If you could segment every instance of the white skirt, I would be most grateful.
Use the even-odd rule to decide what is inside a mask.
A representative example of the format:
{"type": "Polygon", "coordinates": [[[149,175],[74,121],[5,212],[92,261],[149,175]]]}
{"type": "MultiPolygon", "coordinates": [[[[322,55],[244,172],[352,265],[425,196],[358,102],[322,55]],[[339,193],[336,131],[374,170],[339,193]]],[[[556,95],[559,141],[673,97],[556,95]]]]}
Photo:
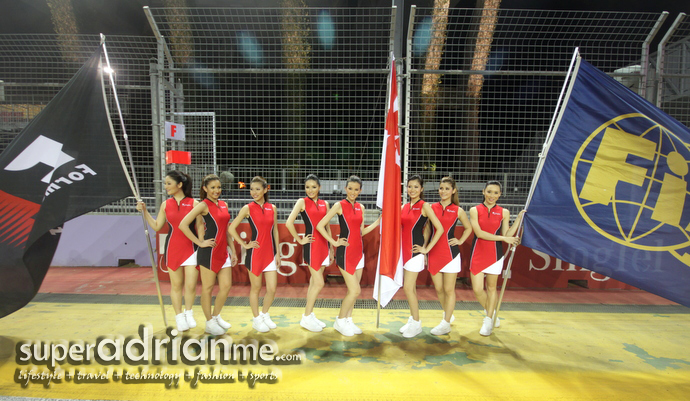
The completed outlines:
{"type": "Polygon", "coordinates": [[[443,273],[459,273],[461,270],[461,255],[459,254],[438,272],[443,273]]]}
{"type": "Polygon", "coordinates": [[[499,275],[501,272],[503,268],[504,260],[505,256],[503,256],[497,261],[492,264],[483,270],[482,269],[482,273],[486,274],[499,275]]]}
{"type": "Polygon", "coordinates": [[[228,253],[228,255],[225,262],[221,268],[221,269],[229,267],[231,267],[232,264],[231,263],[230,255],[228,253]]]}
{"type": "Polygon", "coordinates": [[[424,254],[418,254],[410,259],[404,264],[403,269],[412,272],[416,272],[418,273],[424,270],[424,254]]]}
{"type": "Polygon", "coordinates": [[[359,270],[364,268],[364,256],[363,254],[357,265],[355,270],[359,270]]]}
{"type": "Polygon", "coordinates": [[[277,267],[274,259],[263,271],[263,272],[276,271],[277,271],[277,267]]]}
{"type": "Polygon", "coordinates": [[[190,257],[181,264],[181,266],[196,266],[197,264],[197,255],[196,250],[190,257]]]}

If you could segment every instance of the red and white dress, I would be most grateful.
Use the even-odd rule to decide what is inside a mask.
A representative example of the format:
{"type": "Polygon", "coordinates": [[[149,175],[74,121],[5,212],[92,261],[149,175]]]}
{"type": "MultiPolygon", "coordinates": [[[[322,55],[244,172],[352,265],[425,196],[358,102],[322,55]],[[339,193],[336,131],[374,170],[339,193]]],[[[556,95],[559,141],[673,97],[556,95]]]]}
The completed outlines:
{"type": "Polygon", "coordinates": [[[423,237],[424,228],[429,218],[422,215],[422,210],[425,203],[423,200],[419,200],[413,204],[409,203],[403,206],[401,213],[402,233],[402,245],[403,269],[413,272],[421,272],[424,268],[424,254],[418,253],[413,253],[412,249],[414,245],[424,246],[424,235],[423,237]]]}
{"type": "Polygon", "coordinates": [[[321,267],[329,265],[329,243],[315,227],[327,213],[327,205],[326,201],[319,199],[315,201],[308,197],[303,198],[304,204],[304,209],[300,214],[305,226],[305,235],[312,235],[314,242],[303,245],[303,249],[302,253],[304,262],[318,272],[321,267]]]}
{"type": "MultiPolygon", "coordinates": [[[[461,259],[459,246],[450,246],[448,241],[454,237],[454,230],[458,220],[458,216],[459,206],[453,204],[443,207],[440,202],[432,205],[432,209],[442,225],[445,233],[428,253],[428,261],[430,273],[435,275],[439,272],[448,273],[458,273],[461,269],[461,259]]],[[[432,226],[432,237],[436,231],[432,226]]]]}
{"type": "Polygon", "coordinates": [[[215,239],[216,247],[200,247],[197,252],[197,261],[198,265],[208,268],[217,274],[222,269],[231,265],[229,257],[227,242],[227,231],[229,222],[231,217],[226,202],[219,200],[217,204],[205,198],[202,202],[205,202],[208,208],[208,214],[203,216],[205,227],[205,232],[204,239],[215,239]]]}
{"type": "MultiPolygon", "coordinates": [[[[165,206],[165,215],[169,230],[165,242],[165,263],[168,269],[175,271],[181,266],[197,266],[195,250],[195,244],[190,240],[186,236],[179,228],[181,222],[194,207],[194,199],[189,197],[185,197],[178,203],[173,197],[167,200],[165,206]]],[[[190,227],[195,233],[195,226],[193,222],[190,227]]]]}
{"type": "Polygon", "coordinates": [[[246,250],[245,265],[253,275],[258,276],[265,271],[276,271],[275,256],[277,252],[277,244],[275,244],[273,233],[275,221],[275,209],[273,205],[267,202],[261,205],[256,202],[252,202],[247,205],[249,209],[249,215],[248,219],[251,229],[251,241],[258,241],[260,248],[251,248],[246,250]]]}
{"type": "Polygon", "coordinates": [[[336,262],[338,266],[350,274],[354,274],[356,270],[364,268],[363,242],[361,232],[361,226],[363,222],[363,214],[361,205],[356,201],[353,205],[346,198],[339,202],[341,205],[342,213],[339,217],[340,229],[340,233],[339,237],[347,239],[349,246],[337,246],[336,255],[336,262]]]}
{"type": "MultiPolygon", "coordinates": [[[[475,275],[481,272],[497,275],[501,273],[503,266],[504,258],[502,241],[492,241],[481,239],[475,236],[473,241],[470,268],[471,273],[475,275]]],[[[496,235],[500,235],[502,226],[503,216],[503,208],[497,205],[489,209],[483,203],[476,206],[479,228],[488,233],[496,235]]]]}

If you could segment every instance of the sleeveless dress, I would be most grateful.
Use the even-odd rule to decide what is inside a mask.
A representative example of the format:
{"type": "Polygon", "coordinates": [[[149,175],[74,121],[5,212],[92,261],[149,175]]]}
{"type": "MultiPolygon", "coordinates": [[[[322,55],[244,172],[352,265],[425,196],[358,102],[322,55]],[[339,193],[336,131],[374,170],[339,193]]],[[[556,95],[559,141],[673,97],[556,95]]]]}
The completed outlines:
{"type": "MultiPolygon", "coordinates": [[[[481,239],[475,236],[473,241],[470,268],[471,273],[476,275],[481,272],[488,274],[500,274],[503,267],[503,245],[502,241],[492,241],[481,239]]],[[[478,217],[479,228],[486,232],[496,235],[500,235],[502,226],[503,214],[503,208],[497,205],[489,209],[483,203],[476,206],[478,217]]]]}
{"type": "Polygon", "coordinates": [[[363,215],[361,205],[356,201],[354,205],[344,198],[340,203],[341,204],[342,214],[338,216],[340,227],[340,238],[344,238],[348,240],[348,246],[339,246],[336,250],[336,262],[338,266],[350,274],[354,274],[356,270],[364,268],[363,243],[361,232],[361,227],[363,220],[363,215]]]}
{"type": "MultiPolygon", "coordinates": [[[[450,246],[448,241],[454,237],[454,230],[458,220],[458,214],[459,206],[452,203],[444,208],[440,202],[432,205],[432,209],[443,226],[444,234],[428,253],[428,261],[430,273],[435,275],[439,272],[456,273],[461,270],[461,259],[459,246],[450,246]]],[[[432,237],[436,230],[432,228],[432,237]]]]}
{"type": "Polygon", "coordinates": [[[261,205],[256,202],[252,202],[248,204],[249,210],[249,215],[248,219],[251,229],[251,241],[259,241],[259,248],[251,248],[246,251],[245,265],[251,273],[257,276],[265,271],[276,270],[275,261],[275,256],[277,252],[277,245],[274,240],[273,234],[273,230],[275,222],[275,209],[273,205],[267,202],[261,205]]]}
{"type": "MultiPolygon", "coordinates": [[[[187,238],[183,232],[179,229],[179,225],[184,218],[194,207],[194,199],[189,197],[184,197],[179,203],[173,198],[166,200],[165,215],[169,230],[165,243],[165,262],[168,269],[175,271],[181,266],[190,265],[197,265],[193,257],[195,252],[195,244],[187,238]]],[[[194,222],[190,226],[193,232],[196,231],[194,222]]]]}
{"type": "Polygon", "coordinates": [[[199,248],[197,252],[197,261],[198,265],[208,268],[217,274],[222,268],[230,266],[230,262],[227,247],[227,231],[229,222],[231,217],[226,202],[219,200],[217,204],[208,199],[204,199],[209,211],[207,215],[203,217],[205,225],[205,234],[204,239],[215,239],[216,247],[211,247],[199,248]]]}
{"type": "Polygon", "coordinates": [[[300,214],[305,226],[305,235],[313,235],[314,242],[303,245],[303,249],[302,253],[304,262],[318,272],[321,267],[329,265],[329,243],[315,227],[327,213],[327,202],[319,198],[316,202],[308,197],[303,198],[305,208],[300,214]]]}
{"type": "Polygon", "coordinates": [[[403,269],[413,272],[421,272],[424,268],[424,255],[420,253],[413,253],[412,249],[414,245],[424,246],[424,238],[423,234],[428,218],[422,215],[422,210],[425,203],[422,199],[413,204],[409,203],[403,206],[401,213],[402,237],[402,245],[403,269]]]}

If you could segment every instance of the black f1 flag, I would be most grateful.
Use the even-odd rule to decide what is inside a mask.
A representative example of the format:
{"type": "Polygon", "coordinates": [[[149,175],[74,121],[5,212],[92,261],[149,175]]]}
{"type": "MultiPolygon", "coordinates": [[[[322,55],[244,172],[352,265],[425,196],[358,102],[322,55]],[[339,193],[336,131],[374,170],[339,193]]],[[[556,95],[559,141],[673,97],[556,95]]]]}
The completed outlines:
{"type": "Polygon", "coordinates": [[[45,108],[11,143],[0,156],[0,318],[12,313],[26,305],[37,293],[51,262],[59,240],[61,228],[64,222],[102,206],[132,194],[131,185],[115,139],[106,104],[100,58],[100,48],[45,108]]]}

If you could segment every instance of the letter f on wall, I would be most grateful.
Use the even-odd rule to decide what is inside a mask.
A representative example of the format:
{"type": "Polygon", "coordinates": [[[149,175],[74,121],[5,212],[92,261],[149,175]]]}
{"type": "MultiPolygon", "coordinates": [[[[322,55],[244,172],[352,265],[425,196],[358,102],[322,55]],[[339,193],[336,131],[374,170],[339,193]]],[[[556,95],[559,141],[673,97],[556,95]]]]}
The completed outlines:
{"type": "Polygon", "coordinates": [[[627,163],[629,153],[651,161],[655,157],[656,143],[643,138],[617,129],[607,128],[604,135],[586,180],[580,193],[580,197],[602,205],[608,205],[615,194],[616,185],[620,180],[638,186],[643,185],[647,171],[645,168],[627,163]]]}
{"type": "Polygon", "coordinates": [[[41,163],[45,164],[53,168],[47,175],[43,177],[41,181],[45,183],[49,183],[55,170],[62,165],[75,159],[62,151],[62,144],[46,137],[40,134],[35,140],[10,163],[5,168],[5,170],[12,171],[18,171],[27,170],[41,163]]]}

